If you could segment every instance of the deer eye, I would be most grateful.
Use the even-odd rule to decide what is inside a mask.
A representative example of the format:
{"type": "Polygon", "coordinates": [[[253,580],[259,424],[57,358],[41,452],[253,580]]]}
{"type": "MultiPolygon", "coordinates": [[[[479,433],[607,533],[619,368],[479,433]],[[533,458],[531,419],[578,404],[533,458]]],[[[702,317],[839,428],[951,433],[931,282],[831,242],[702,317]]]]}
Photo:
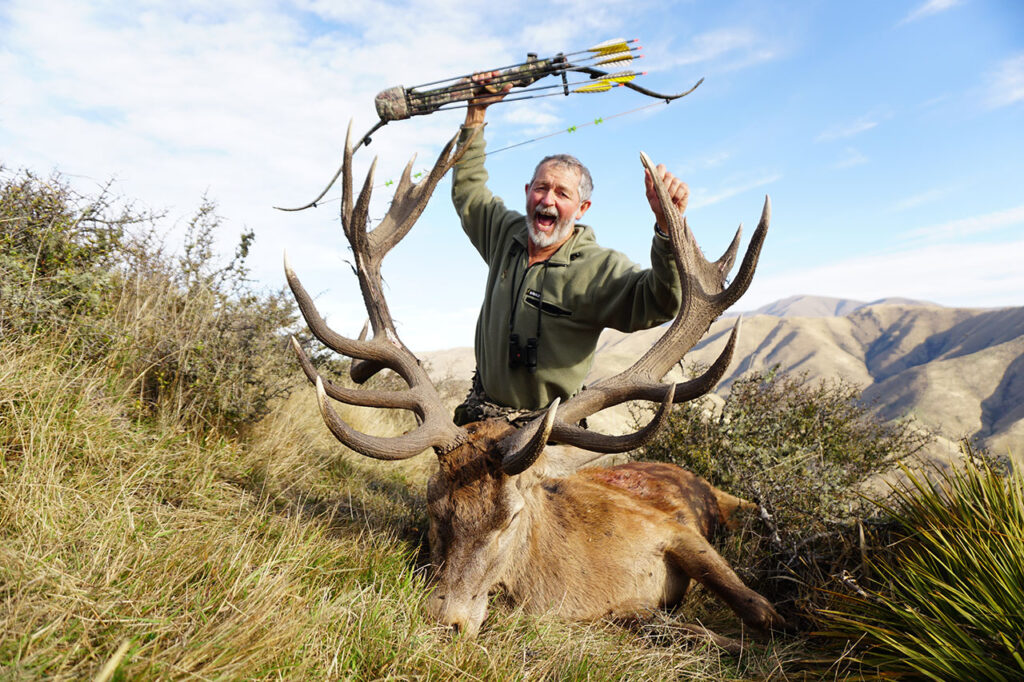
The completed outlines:
{"type": "Polygon", "coordinates": [[[504,524],[505,529],[509,528],[518,518],[521,512],[521,509],[513,513],[504,524]]]}

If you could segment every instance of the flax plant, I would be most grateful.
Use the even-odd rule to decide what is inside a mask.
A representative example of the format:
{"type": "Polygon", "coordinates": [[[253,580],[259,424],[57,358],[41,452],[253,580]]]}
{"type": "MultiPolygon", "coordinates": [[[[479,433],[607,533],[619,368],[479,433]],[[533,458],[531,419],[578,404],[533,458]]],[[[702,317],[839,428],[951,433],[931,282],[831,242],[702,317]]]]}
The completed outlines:
{"type": "Polygon", "coordinates": [[[863,663],[886,673],[899,673],[930,679],[1020,680],[1024,675],[1024,480],[1019,470],[1003,474],[985,460],[975,460],[969,446],[965,446],[965,468],[939,474],[930,479],[905,469],[907,483],[885,509],[900,525],[900,541],[876,560],[878,587],[842,598],[830,614],[836,634],[861,638],[863,663]]]}

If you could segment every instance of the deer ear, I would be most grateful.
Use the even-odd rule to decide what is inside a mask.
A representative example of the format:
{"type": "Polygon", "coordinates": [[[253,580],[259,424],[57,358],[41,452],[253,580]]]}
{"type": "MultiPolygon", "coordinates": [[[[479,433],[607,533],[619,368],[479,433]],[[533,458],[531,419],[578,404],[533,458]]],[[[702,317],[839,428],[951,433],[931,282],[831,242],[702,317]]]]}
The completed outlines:
{"type": "Polygon", "coordinates": [[[544,415],[539,416],[520,429],[507,436],[499,442],[498,447],[502,455],[502,470],[509,475],[518,475],[533,465],[544,449],[553,426],[558,407],[560,403],[560,398],[555,398],[544,415]]]}

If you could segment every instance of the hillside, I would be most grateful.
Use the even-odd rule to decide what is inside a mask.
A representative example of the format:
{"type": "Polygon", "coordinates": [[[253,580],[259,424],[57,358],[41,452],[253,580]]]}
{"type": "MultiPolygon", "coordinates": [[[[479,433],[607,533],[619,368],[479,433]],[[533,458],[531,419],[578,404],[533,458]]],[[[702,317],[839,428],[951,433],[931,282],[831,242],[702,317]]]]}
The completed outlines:
{"type": "MultiPolygon", "coordinates": [[[[1011,453],[1018,458],[1024,451],[1024,308],[986,309],[961,309],[896,299],[870,303],[819,297],[801,296],[783,300],[743,315],[741,332],[731,367],[715,391],[722,396],[740,375],[778,365],[785,372],[806,372],[812,380],[842,377],[863,388],[865,399],[874,403],[879,414],[888,420],[910,416],[945,436],[945,450],[960,437],[971,437],[997,454],[1011,453]]],[[[588,378],[591,382],[627,367],[645,351],[661,332],[655,329],[628,335],[608,329],[602,337],[594,367],[588,378]]],[[[471,349],[455,349],[424,354],[439,375],[468,380],[473,365],[471,349]]],[[[705,338],[687,355],[685,362],[710,363],[721,350],[736,318],[723,318],[714,323],[705,338]]],[[[624,408],[595,422],[598,428],[622,429],[629,415],[624,408]]]]}
{"type": "Polygon", "coordinates": [[[935,305],[930,303],[897,297],[891,297],[868,302],[830,297],[803,295],[796,295],[762,306],[751,311],[741,311],[729,312],[726,316],[747,316],[760,314],[781,317],[820,317],[843,316],[863,307],[880,304],[935,305]]]}

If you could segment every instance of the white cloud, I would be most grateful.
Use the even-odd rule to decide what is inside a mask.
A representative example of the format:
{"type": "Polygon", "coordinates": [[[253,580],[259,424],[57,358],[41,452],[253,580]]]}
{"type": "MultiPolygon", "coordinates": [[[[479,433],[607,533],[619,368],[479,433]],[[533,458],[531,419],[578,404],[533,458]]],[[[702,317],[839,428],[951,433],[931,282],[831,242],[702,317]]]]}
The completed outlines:
{"type": "Polygon", "coordinates": [[[703,188],[697,188],[693,190],[688,206],[692,210],[712,205],[746,192],[776,182],[782,178],[782,174],[774,173],[722,188],[712,192],[703,188]]]}
{"type": "Polygon", "coordinates": [[[869,159],[862,153],[854,147],[847,147],[844,151],[843,156],[832,166],[836,169],[843,169],[865,164],[869,159]]]}
{"type": "Polygon", "coordinates": [[[950,306],[983,307],[1019,306],[1024,288],[1024,270],[1020,266],[1019,254],[1024,253],[1024,239],[1000,243],[970,244],[951,243],[850,259],[801,270],[789,270],[780,274],[759,273],[743,300],[744,308],[749,310],[797,293],[839,297],[868,301],[897,296],[929,301],[950,306]]]}
{"type": "Polygon", "coordinates": [[[675,173],[683,177],[691,176],[698,171],[711,169],[719,167],[731,160],[734,156],[734,152],[727,150],[723,150],[709,153],[699,158],[688,158],[674,165],[675,173]]]}
{"type": "Polygon", "coordinates": [[[950,195],[955,189],[951,187],[945,187],[941,188],[935,188],[906,197],[896,202],[892,205],[891,210],[898,211],[902,211],[928,204],[950,195]]]}
{"type": "Polygon", "coordinates": [[[855,136],[879,126],[879,122],[876,117],[865,116],[854,121],[841,124],[832,127],[819,134],[815,139],[816,142],[829,141],[855,136]]]}
{"type": "Polygon", "coordinates": [[[1013,104],[1024,100],[1024,52],[1001,62],[995,71],[987,77],[987,103],[992,109],[1013,104]]]}
{"type": "Polygon", "coordinates": [[[693,37],[687,45],[681,48],[674,48],[672,52],[681,55],[673,59],[663,59],[659,60],[662,69],[699,64],[710,64],[722,71],[737,70],[778,57],[779,49],[770,44],[766,36],[749,29],[736,27],[720,29],[699,34],[693,37]]]}
{"type": "Polygon", "coordinates": [[[548,131],[563,121],[555,112],[556,108],[545,101],[528,106],[501,108],[495,117],[502,127],[508,124],[523,127],[522,134],[535,134],[548,131]]]}
{"type": "Polygon", "coordinates": [[[900,25],[910,23],[926,17],[941,13],[961,4],[963,0],[929,0],[912,11],[897,24],[900,25]]]}
{"type": "Polygon", "coordinates": [[[932,240],[938,240],[955,238],[985,233],[1016,225],[1024,225],[1024,205],[1004,210],[955,220],[914,230],[907,233],[906,237],[915,238],[926,238],[932,240]]]}

